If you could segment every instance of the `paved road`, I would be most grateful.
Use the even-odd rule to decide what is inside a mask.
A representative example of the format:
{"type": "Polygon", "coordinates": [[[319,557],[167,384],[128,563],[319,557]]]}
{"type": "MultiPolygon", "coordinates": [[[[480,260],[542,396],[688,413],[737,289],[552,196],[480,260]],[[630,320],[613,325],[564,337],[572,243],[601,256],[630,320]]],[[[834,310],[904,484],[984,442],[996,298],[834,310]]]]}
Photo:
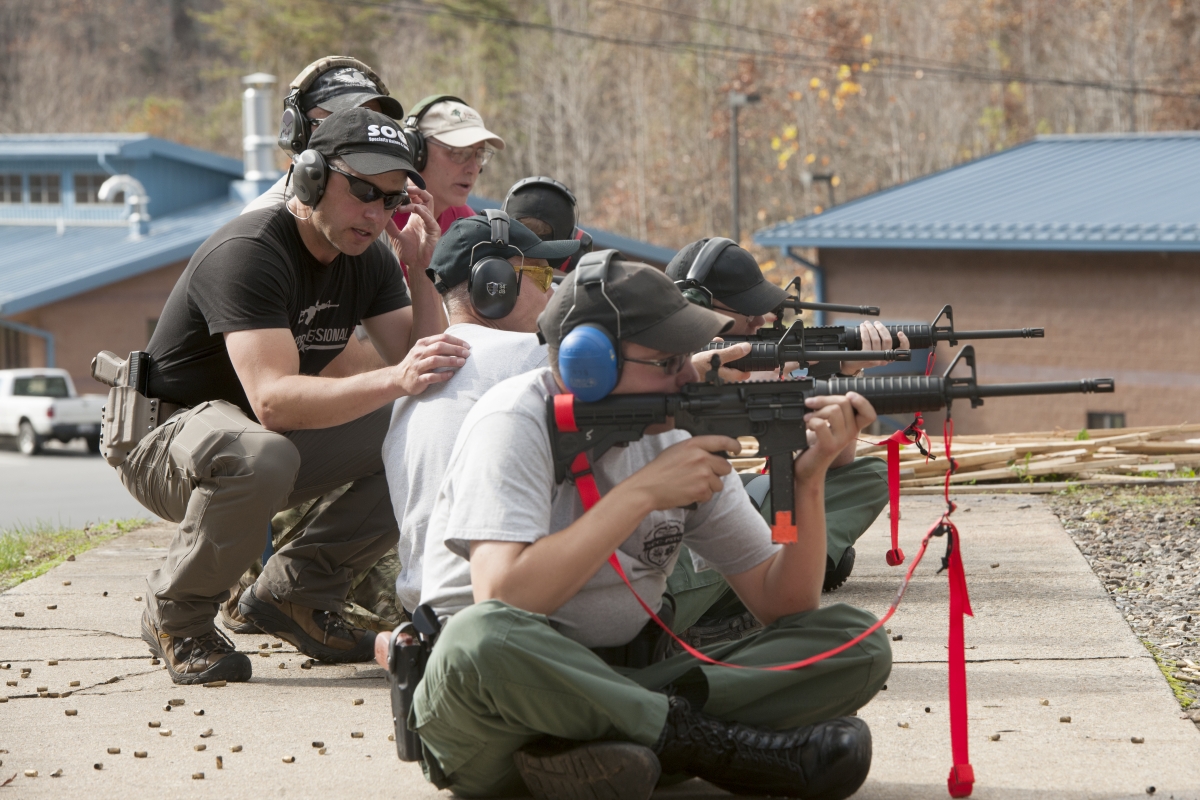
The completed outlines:
{"type": "Polygon", "coordinates": [[[125,491],[112,468],[101,458],[87,453],[80,441],[69,446],[48,445],[45,454],[28,458],[11,449],[0,449],[0,530],[43,523],[68,527],[78,527],[90,522],[118,519],[154,517],[125,491]]]}

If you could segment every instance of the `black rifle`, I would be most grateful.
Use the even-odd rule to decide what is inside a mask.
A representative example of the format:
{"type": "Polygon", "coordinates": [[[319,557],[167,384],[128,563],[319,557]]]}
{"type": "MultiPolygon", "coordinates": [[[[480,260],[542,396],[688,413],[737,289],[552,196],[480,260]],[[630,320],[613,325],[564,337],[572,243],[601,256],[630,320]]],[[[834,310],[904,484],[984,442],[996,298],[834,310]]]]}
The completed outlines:
{"type": "Polygon", "coordinates": [[[798,314],[806,310],[837,312],[873,316],[880,316],[880,307],[868,306],[822,303],[802,301],[798,298],[801,290],[801,279],[797,275],[790,283],[783,288],[785,292],[793,288],[796,288],[796,295],[790,295],[777,307],[772,312],[776,317],[777,324],[782,325],[780,321],[785,310],[790,310],[798,314]]]}
{"type": "MultiPolygon", "coordinates": [[[[728,362],[722,366],[744,371],[769,371],[783,368],[788,362],[798,362],[802,367],[823,356],[828,357],[829,348],[814,349],[809,347],[807,338],[809,329],[805,327],[801,320],[795,320],[778,340],[756,340],[752,337],[729,337],[727,341],[710,343],[704,347],[705,351],[721,349],[740,342],[749,341],[752,350],[747,356],[728,362]]],[[[911,361],[911,350],[864,351],[860,349],[853,352],[842,352],[838,354],[839,362],[831,362],[836,366],[841,360],[854,361],[911,361]]]]}
{"type": "Polygon", "coordinates": [[[840,395],[853,391],[865,396],[880,414],[897,414],[940,410],[956,399],[969,399],[973,408],[982,404],[985,397],[1080,393],[1111,393],[1115,387],[1111,377],[1073,381],[980,385],[976,381],[975,355],[972,346],[963,347],[943,376],[884,376],[867,378],[799,379],[773,381],[723,382],[717,373],[717,356],[705,383],[686,384],[680,393],[614,395],[594,403],[574,402],[574,431],[558,428],[554,397],[548,399],[547,412],[557,482],[573,478],[572,463],[577,455],[590,450],[595,461],[612,447],[641,439],[648,426],[665,423],[673,417],[675,427],[697,435],[752,436],[758,440],[759,454],[767,459],[774,510],[773,539],[783,542],[795,540],[793,479],[794,475],[793,452],[807,448],[805,399],[815,396],[840,395]],[[970,376],[955,378],[950,374],[961,360],[970,366],[970,376]]]}

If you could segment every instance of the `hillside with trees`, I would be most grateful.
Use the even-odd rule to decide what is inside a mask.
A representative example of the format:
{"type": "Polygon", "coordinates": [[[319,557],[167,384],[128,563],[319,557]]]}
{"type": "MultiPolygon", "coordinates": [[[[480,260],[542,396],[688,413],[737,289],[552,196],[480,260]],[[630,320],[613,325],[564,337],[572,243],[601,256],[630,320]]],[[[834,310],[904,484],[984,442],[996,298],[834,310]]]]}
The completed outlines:
{"type": "Polygon", "coordinates": [[[345,52],[373,64],[406,108],[432,92],[459,95],[478,108],[509,145],[479,180],[478,193],[498,198],[515,179],[532,174],[551,174],[575,188],[584,223],[672,246],[730,228],[728,92],[758,92],[763,100],[740,111],[743,237],[766,224],[821,211],[834,199],[839,202],[999,150],[1038,134],[1191,129],[1200,119],[1199,3],[1182,0],[623,0],[45,0],[0,0],[0,132],[142,131],[240,158],[240,76],[262,70],[280,77],[280,92],[302,67],[320,55],[345,52]]]}

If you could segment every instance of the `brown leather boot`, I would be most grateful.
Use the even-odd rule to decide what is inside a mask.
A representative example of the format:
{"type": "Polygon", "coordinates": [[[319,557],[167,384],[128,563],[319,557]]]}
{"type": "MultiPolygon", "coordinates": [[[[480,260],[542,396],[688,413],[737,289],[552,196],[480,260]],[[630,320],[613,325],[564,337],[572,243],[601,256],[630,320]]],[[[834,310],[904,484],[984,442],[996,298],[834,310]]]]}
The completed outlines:
{"type": "Polygon", "coordinates": [[[241,614],[239,607],[240,598],[243,588],[239,583],[230,589],[230,598],[220,605],[220,613],[222,624],[233,633],[242,634],[254,634],[259,633],[257,626],[245,619],[241,614]]]}
{"type": "Polygon", "coordinates": [[[247,656],[238,652],[232,643],[215,629],[196,637],[175,637],[158,629],[151,619],[149,611],[144,610],[141,624],[141,636],[149,646],[152,654],[163,660],[174,683],[179,684],[195,684],[221,680],[236,682],[248,681],[252,674],[251,662],[247,656]]]}
{"type": "Polygon", "coordinates": [[[241,615],[263,632],[274,635],[292,644],[301,652],[317,660],[330,663],[369,662],[374,658],[375,632],[351,626],[338,614],[298,605],[274,596],[271,592],[255,583],[244,591],[239,603],[241,615]]]}

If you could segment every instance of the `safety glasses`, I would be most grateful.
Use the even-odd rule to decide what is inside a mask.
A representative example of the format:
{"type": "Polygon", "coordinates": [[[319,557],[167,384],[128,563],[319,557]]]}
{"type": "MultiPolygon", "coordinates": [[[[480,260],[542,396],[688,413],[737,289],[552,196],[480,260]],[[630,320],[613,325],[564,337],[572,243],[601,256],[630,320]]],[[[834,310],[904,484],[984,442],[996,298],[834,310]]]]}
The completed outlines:
{"type": "Polygon", "coordinates": [[[427,142],[448,151],[449,159],[457,165],[464,165],[472,156],[481,169],[488,163],[495,154],[496,150],[485,145],[478,145],[474,147],[451,147],[430,137],[427,142]]]}
{"type": "Polygon", "coordinates": [[[691,354],[686,353],[672,356],[664,360],[647,360],[624,357],[624,361],[629,362],[654,366],[662,368],[665,375],[670,376],[678,374],[690,360],[691,354]]]}
{"type": "Polygon", "coordinates": [[[394,193],[386,193],[371,183],[346,172],[329,164],[330,170],[344,176],[348,181],[350,193],[357,199],[366,204],[372,203],[382,199],[385,210],[391,211],[402,205],[407,203],[409,199],[406,191],[394,193]]]}
{"type": "Polygon", "coordinates": [[[554,271],[552,267],[548,266],[527,266],[523,265],[515,268],[518,274],[523,273],[527,273],[539,288],[544,292],[548,291],[553,282],[554,276],[554,271]]]}

